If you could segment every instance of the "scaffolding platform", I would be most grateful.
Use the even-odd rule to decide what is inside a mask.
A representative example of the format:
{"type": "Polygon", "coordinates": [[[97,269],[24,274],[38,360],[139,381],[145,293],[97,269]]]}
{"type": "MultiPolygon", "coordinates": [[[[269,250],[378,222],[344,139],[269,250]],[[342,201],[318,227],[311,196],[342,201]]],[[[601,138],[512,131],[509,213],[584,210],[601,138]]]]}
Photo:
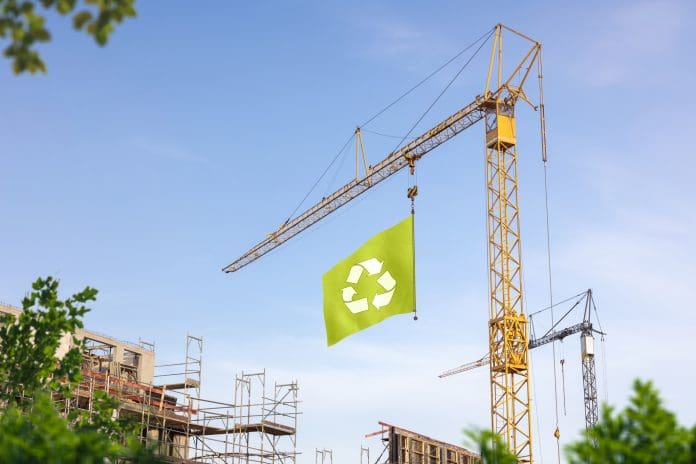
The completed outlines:
{"type": "Polygon", "coordinates": [[[193,379],[186,379],[180,382],[157,385],[156,388],[170,390],[182,390],[192,388],[200,388],[200,381],[193,379]]]}

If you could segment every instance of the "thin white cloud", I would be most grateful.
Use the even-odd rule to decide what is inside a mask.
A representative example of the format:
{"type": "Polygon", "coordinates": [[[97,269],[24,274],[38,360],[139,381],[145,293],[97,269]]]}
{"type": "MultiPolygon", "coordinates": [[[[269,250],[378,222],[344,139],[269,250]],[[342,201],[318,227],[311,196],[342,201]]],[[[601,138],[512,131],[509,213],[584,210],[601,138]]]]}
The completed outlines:
{"type": "Polygon", "coordinates": [[[458,49],[453,42],[446,37],[439,31],[428,28],[424,24],[397,18],[393,16],[382,15],[368,18],[360,18],[358,22],[366,37],[363,47],[358,49],[359,53],[369,58],[376,59],[397,65],[408,71],[421,75],[424,69],[428,69],[439,63],[444,58],[451,56],[458,49]]]}
{"type": "Polygon", "coordinates": [[[162,142],[157,142],[150,140],[145,140],[141,139],[133,142],[134,148],[138,153],[165,159],[177,161],[206,163],[210,160],[202,156],[193,153],[181,146],[172,143],[162,142]]]}
{"type": "Polygon", "coordinates": [[[392,57],[422,51],[424,39],[424,31],[418,30],[415,25],[393,18],[382,18],[371,18],[363,22],[363,26],[369,33],[372,37],[372,46],[365,51],[371,54],[392,57]]]}
{"type": "Polygon", "coordinates": [[[679,41],[688,24],[687,6],[681,1],[662,1],[648,0],[626,3],[607,15],[605,20],[589,31],[587,54],[580,59],[577,74],[583,76],[590,85],[600,87],[622,84],[639,79],[634,74],[654,71],[656,60],[668,53],[679,41]]]}

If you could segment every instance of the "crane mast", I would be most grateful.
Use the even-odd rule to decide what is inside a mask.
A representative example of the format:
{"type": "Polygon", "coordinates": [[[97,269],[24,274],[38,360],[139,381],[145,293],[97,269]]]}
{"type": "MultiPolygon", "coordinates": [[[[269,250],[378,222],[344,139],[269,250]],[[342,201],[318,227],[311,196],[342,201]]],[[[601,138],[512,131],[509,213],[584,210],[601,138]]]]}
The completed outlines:
{"type": "Polygon", "coordinates": [[[515,133],[514,105],[504,103],[499,97],[488,102],[485,119],[486,129],[486,175],[488,190],[487,213],[490,305],[489,340],[491,404],[492,430],[503,437],[520,462],[532,462],[529,377],[528,368],[528,326],[523,306],[521,246],[520,235],[517,160],[515,133]]]}
{"type": "MultiPolygon", "coordinates": [[[[520,463],[532,463],[532,434],[531,430],[528,343],[528,324],[523,307],[522,272],[516,140],[515,105],[521,99],[543,113],[542,92],[538,106],[533,105],[524,91],[524,85],[536,63],[541,81],[541,43],[501,24],[494,27],[494,39],[484,93],[467,105],[421,135],[404,147],[392,152],[374,166],[369,166],[363,178],[354,179],[295,218],[287,221],[247,252],[223,269],[227,273],[236,271],[274,249],[366,191],[407,166],[411,167],[427,153],[481,120],[485,120],[485,156],[487,191],[487,226],[490,310],[489,333],[490,379],[492,430],[503,438],[520,463]],[[530,44],[524,56],[509,74],[503,72],[503,34],[504,30],[530,44]],[[494,91],[491,85],[492,78],[498,82],[494,91]]],[[[546,143],[541,117],[542,151],[546,143]]]]}
{"type": "MultiPolygon", "coordinates": [[[[597,386],[595,370],[595,364],[594,341],[593,332],[599,333],[604,336],[603,332],[594,330],[591,324],[587,324],[583,329],[581,335],[582,376],[583,380],[583,387],[585,410],[585,416],[586,428],[591,428],[595,426],[598,420],[598,409],[597,386]]],[[[586,304],[586,318],[589,322],[590,311],[594,308],[594,303],[591,290],[588,290],[588,298],[586,304]]]]}

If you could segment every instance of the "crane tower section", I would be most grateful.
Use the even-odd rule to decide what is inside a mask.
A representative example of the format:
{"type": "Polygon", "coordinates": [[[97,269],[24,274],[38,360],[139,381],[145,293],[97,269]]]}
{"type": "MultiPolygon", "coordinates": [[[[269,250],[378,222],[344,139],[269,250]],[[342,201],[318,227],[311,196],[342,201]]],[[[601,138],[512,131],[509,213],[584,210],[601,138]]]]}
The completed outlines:
{"type": "Polygon", "coordinates": [[[492,430],[503,437],[512,451],[521,462],[532,462],[530,407],[530,391],[528,379],[528,326],[523,307],[522,288],[522,272],[518,188],[518,174],[515,129],[514,106],[496,98],[486,102],[485,117],[486,135],[487,222],[488,244],[490,304],[489,336],[490,374],[492,430]]]}
{"type": "Polygon", "coordinates": [[[516,145],[515,105],[521,99],[540,110],[542,147],[546,147],[543,126],[543,94],[541,88],[541,44],[499,23],[495,29],[494,43],[491,52],[483,103],[485,126],[485,157],[487,192],[487,229],[490,299],[489,342],[491,412],[491,430],[501,436],[520,463],[533,463],[529,373],[529,325],[523,306],[523,292],[519,203],[518,160],[516,145]],[[504,29],[533,43],[507,79],[503,79],[503,33],[504,29]],[[538,64],[538,76],[540,80],[539,106],[532,105],[523,88],[534,64],[538,64]],[[497,91],[490,92],[491,81],[497,75],[497,91]]]}

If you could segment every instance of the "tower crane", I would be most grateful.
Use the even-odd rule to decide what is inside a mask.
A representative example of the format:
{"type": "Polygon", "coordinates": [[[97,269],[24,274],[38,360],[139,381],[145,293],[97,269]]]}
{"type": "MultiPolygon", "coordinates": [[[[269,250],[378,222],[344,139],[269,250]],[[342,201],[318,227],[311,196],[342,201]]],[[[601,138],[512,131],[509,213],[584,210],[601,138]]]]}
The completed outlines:
{"type": "Polygon", "coordinates": [[[523,295],[518,180],[517,134],[515,112],[518,101],[526,102],[539,112],[542,159],[546,163],[545,124],[543,100],[541,43],[503,24],[498,24],[492,29],[493,42],[484,89],[472,102],[452,114],[407,144],[391,152],[382,160],[366,169],[364,176],[358,176],[299,215],[288,220],[259,243],[223,269],[225,273],[235,272],[271,251],[373,187],[408,166],[412,173],[416,163],[431,151],[480,121],[484,121],[485,135],[484,139],[487,191],[487,252],[489,268],[489,349],[491,416],[491,429],[501,436],[520,463],[532,463],[532,424],[530,406],[528,321],[523,308],[523,295]],[[517,37],[525,45],[522,57],[507,74],[503,67],[503,35],[517,37]],[[539,83],[539,95],[536,105],[529,99],[524,86],[535,69],[539,83]]]}
{"type": "MultiPolygon", "coordinates": [[[[587,429],[594,427],[598,419],[598,410],[597,387],[595,367],[594,334],[607,335],[600,330],[595,329],[591,320],[591,312],[596,310],[592,290],[588,290],[567,300],[579,298],[541,337],[534,337],[529,340],[529,349],[534,349],[555,341],[561,341],[569,335],[580,333],[582,374],[585,412],[585,424],[587,429]],[[561,329],[558,328],[561,323],[576,308],[584,304],[583,321],[561,329]]],[[[441,373],[439,377],[444,378],[490,364],[489,354],[479,359],[441,373]]],[[[539,312],[530,315],[530,319],[539,312]]]]}

